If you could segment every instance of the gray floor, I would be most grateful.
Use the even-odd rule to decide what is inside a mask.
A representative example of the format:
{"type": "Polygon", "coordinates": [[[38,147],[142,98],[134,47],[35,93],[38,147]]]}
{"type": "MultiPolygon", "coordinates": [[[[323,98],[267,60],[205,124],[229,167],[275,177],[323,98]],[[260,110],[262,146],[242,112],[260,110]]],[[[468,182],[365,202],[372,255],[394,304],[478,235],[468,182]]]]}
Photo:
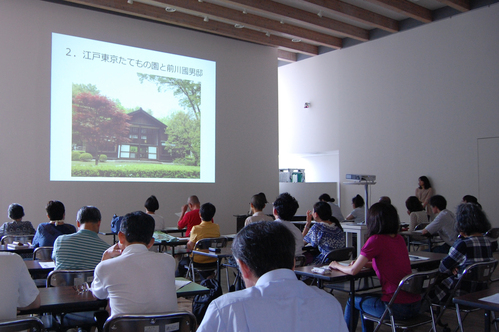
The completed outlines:
{"type": "MultiPolygon", "coordinates": [[[[467,331],[483,331],[484,327],[484,314],[483,310],[471,313],[464,322],[464,329],[467,331]]],[[[452,332],[458,327],[455,311],[447,310],[443,317],[442,321],[449,324],[452,332]]],[[[181,299],[179,301],[179,310],[192,311],[192,299],[181,299]]],[[[334,292],[334,295],[342,305],[344,309],[348,298],[348,293],[340,292],[334,292]]],[[[222,287],[224,294],[227,292],[227,284],[224,270],[222,270],[222,287]]],[[[411,331],[420,332],[428,332],[430,328],[430,325],[417,328],[411,331]]],[[[492,279],[499,278],[499,267],[494,273],[492,279]]],[[[379,331],[391,331],[391,329],[387,327],[382,327],[379,331]]],[[[494,253],[494,257],[499,260],[499,252],[494,253]]],[[[361,327],[359,322],[356,332],[361,332],[361,327]]],[[[438,332],[442,331],[442,327],[437,327],[438,332]]]]}

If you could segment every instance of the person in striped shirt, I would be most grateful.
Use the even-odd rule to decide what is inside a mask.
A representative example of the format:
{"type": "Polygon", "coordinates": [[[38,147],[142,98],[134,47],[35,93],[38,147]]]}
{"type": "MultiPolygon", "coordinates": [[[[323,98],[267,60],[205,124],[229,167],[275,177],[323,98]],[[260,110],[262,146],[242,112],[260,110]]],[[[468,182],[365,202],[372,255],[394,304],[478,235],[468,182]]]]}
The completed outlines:
{"type": "Polygon", "coordinates": [[[54,247],[52,257],[55,262],[55,270],[80,270],[95,269],[96,265],[100,262],[103,254],[110,246],[106,242],[99,238],[98,234],[101,222],[101,213],[95,206],[84,206],[78,211],[76,220],[78,228],[78,232],[72,234],[62,235],[58,237],[54,243],[54,247]]]}

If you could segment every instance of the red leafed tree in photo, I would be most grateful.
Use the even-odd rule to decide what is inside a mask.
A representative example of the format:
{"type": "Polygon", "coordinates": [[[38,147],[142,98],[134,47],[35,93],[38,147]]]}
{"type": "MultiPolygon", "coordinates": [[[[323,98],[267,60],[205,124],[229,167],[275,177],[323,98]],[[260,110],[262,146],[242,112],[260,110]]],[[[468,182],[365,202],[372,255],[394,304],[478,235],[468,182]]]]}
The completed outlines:
{"type": "Polygon", "coordinates": [[[73,98],[73,112],[72,116],[73,138],[85,143],[87,147],[87,152],[92,151],[97,165],[99,160],[100,153],[104,147],[108,147],[111,144],[115,145],[129,142],[128,133],[129,135],[129,116],[117,108],[115,103],[107,97],[86,92],[81,92],[73,98]]]}

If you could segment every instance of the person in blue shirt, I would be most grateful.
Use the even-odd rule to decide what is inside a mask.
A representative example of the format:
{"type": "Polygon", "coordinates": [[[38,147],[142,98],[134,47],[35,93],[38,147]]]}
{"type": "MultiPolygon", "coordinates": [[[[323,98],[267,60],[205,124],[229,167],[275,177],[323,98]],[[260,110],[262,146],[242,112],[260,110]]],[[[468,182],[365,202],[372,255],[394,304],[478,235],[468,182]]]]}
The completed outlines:
{"type": "Polygon", "coordinates": [[[32,243],[35,247],[49,246],[53,246],[54,242],[59,235],[66,234],[71,234],[76,232],[76,229],[74,225],[64,223],[65,213],[65,208],[62,202],[56,200],[52,201],[52,200],[47,203],[46,208],[47,216],[50,222],[46,223],[41,223],[38,227],[32,243]]]}

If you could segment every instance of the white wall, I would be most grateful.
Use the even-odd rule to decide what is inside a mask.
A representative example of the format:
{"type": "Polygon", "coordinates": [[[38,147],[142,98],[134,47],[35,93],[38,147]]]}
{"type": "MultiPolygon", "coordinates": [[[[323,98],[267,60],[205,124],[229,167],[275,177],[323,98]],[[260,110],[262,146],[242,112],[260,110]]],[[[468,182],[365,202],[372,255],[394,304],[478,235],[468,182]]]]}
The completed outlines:
{"type": "Polygon", "coordinates": [[[109,230],[111,218],[114,213],[121,215],[136,210],[142,210],[145,199],[154,193],[161,203],[158,212],[173,226],[178,218],[174,215],[192,194],[197,194],[202,202],[211,201],[217,208],[215,219],[221,226],[222,233],[233,233],[236,229],[234,214],[246,213],[251,195],[263,191],[270,199],[278,195],[277,120],[277,57],[275,49],[169,26],[42,1],[22,0],[2,0],[0,4],[0,93],[1,111],[0,132],[2,136],[0,170],[0,211],[7,221],[7,206],[15,201],[25,206],[26,220],[31,220],[35,225],[46,220],[44,208],[49,199],[60,199],[66,206],[66,219],[73,224],[78,209],[84,205],[96,205],[103,214],[103,230],[109,230]],[[217,91],[216,184],[143,183],[105,183],[49,182],[50,94],[51,32],[100,40],[216,61],[217,65],[217,91]]]}
{"type": "MultiPolygon", "coordinates": [[[[344,182],[346,173],[377,174],[377,183],[370,191],[375,202],[381,195],[390,195],[403,221],[408,219],[404,203],[407,197],[414,194],[419,175],[428,175],[436,192],[447,198],[449,209],[455,209],[464,194],[478,195],[477,139],[485,137],[499,136],[499,62],[499,3],[353,47],[325,54],[279,68],[279,154],[303,154],[338,150],[340,155],[339,179],[344,182]],[[312,107],[304,110],[303,106],[306,101],[312,103],[312,107]]],[[[351,198],[358,193],[362,193],[362,188],[341,185],[341,199],[343,214],[350,212],[351,198]]],[[[490,216],[492,224],[499,225],[499,216],[490,216]]]]}

